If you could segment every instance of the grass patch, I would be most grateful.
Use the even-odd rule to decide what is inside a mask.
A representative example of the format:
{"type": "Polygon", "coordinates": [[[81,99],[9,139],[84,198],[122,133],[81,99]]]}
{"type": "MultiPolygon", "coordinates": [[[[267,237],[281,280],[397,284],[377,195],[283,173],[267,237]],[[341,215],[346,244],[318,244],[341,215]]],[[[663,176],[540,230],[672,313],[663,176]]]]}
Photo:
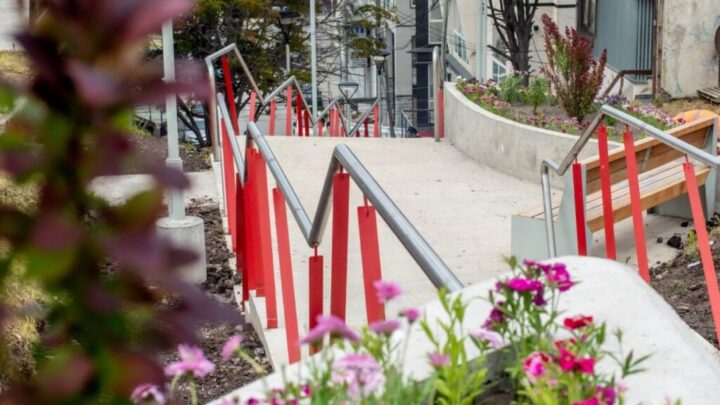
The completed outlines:
{"type": "Polygon", "coordinates": [[[24,53],[19,51],[0,51],[0,78],[2,78],[13,81],[26,79],[30,76],[31,71],[28,60],[24,53]]]}

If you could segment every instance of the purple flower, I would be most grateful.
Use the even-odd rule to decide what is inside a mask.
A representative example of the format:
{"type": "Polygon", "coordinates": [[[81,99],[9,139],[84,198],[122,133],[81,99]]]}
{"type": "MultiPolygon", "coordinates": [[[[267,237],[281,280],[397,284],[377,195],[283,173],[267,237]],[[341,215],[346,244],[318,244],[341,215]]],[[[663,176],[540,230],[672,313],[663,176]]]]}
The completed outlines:
{"type": "Polygon", "coordinates": [[[544,287],[543,287],[538,290],[537,290],[535,295],[533,298],[533,303],[537,306],[543,306],[547,304],[547,302],[544,296],[544,287]]]}
{"type": "Polygon", "coordinates": [[[165,374],[169,376],[174,376],[187,373],[191,373],[197,377],[202,378],[214,371],[215,365],[206,358],[202,350],[197,347],[181,344],[178,348],[180,357],[180,361],[172,363],[165,368],[165,374]]]}
{"type": "Polygon", "coordinates": [[[428,356],[430,362],[433,367],[438,368],[448,365],[450,362],[450,357],[441,353],[435,352],[433,353],[429,353],[428,356]]]}
{"type": "Polygon", "coordinates": [[[484,323],[482,327],[486,329],[495,329],[499,325],[503,324],[506,318],[506,314],[502,310],[505,304],[505,301],[498,301],[493,308],[490,313],[488,317],[484,323]]]}
{"type": "Polygon", "coordinates": [[[235,355],[240,348],[242,341],[242,337],[236,334],[227,341],[224,345],[221,352],[221,356],[224,361],[228,360],[235,355]]]}
{"type": "Polygon", "coordinates": [[[337,384],[341,384],[345,386],[348,394],[351,398],[356,399],[367,396],[373,393],[383,385],[385,380],[381,367],[373,357],[367,354],[357,354],[353,353],[338,359],[333,363],[331,381],[337,384]]]}
{"type": "Polygon", "coordinates": [[[401,312],[401,316],[402,316],[406,317],[409,323],[411,324],[415,322],[419,318],[421,314],[419,309],[415,308],[408,308],[402,311],[401,312]]]}
{"type": "Polygon", "coordinates": [[[402,291],[398,284],[391,282],[387,282],[382,280],[378,280],[374,282],[374,286],[376,290],[377,298],[380,303],[383,303],[391,300],[397,297],[402,294],[402,291]]]}
{"type": "Polygon", "coordinates": [[[502,340],[498,334],[485,328],[481,328],[476,331],[469,333],[472,337],[480,342],[487,342],[490,347],[497,349],[503,346],[502,340]]]}
{"type": "Polygon", "coordinates": [[[300,340],[300,344],[306,344],[315,343],[322,340],[325,335],[330,334],[331,337],[340,337],[355,342],[359,342],[360,338],[354,331],[347,326],[343,320],[333,315],[318,315],[317,320],[317,325],[304,338],[300,340]]]}
{"type": "Polygon", "coordinates": [[[546,276],[549,282],[554,284],[558,287],[559,291],[564,292],[570,289],[574,284],[570,277],[565,265],[561,263],[555,263],[548,268],[546,272],[546,276]]]}
{"type": "Polygon", "coordinates": [[[131,399],[134,403],[138,403],[148,401],[153,401],[161,405],[166,403],[166,397],[159,386],[152,384],[142,384],[134,389],[131,395],[131,399]]]}
{"type": "Polygon", "coordinates": [[[373,332],[377,334],[390,335],[396,330],[400,327],[400,322],[396,320],[392,319],[391,320],[377,321],[370,324],[369,329],[373,332]]]}
{"type": "Polygon", "coordinates": [[[508,280],[505,284],[508,287],[518,292],[538,291],[543,286],[541,282],[537,280],[535,280],[519,277],[508,280]]]}

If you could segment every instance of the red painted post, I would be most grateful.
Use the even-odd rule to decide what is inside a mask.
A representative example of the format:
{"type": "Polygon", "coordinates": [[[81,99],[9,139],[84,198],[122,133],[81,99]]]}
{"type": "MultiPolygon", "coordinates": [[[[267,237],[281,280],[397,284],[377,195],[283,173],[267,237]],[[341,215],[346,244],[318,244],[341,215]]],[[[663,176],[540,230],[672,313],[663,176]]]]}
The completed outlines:
{"type": "Polygon", "coordinates": [[[303,119],[302,96],[300,92],[298,92],[296,96],[296,108],[297,114],[296,112],[297,120],[297,135],[299,136],[303,136],[303,119]]]}
{"type": "Polygon", "coordinates": [[[334,106],[332,110],[332,114],[331,131],[332,131],[331,136],[333,137],[337,137],[338,135],[337,131],[338,123],[338,112],[337,110],[334,106]]]}
{"type": "Polygon", "coordinates": [[[290,364],[294,363],[300,360],[299,337],[296,304],[294,289],[294,283],[292,271],[292,264],[285,201],[279,189],[274,187],[273,192],[273,196],[276,230],[278,246],[278,253],[285,325],[288,354],[288,360],[290,364]]]}
{"type": "Polygon", "coordinates": [[[258,152],[253,148],[249,148],[246,153],[247,167],[247,180],[243,187],[245,223],[246,244],[245,247],[248,276],[248,289],[256,292],[257,296],[264,296],[264,292],[263,279],[260,275],[257,256],[257,234],[256,236],[257,223],[255,189],[255,172],[256,160],[254,156],[258,152]]]}
{"type": "Polygon", "coordinates": [[[228,222],[228,230],[231,236],[232,246],[233,250],[236,250],[237,244],[236,232],[235,225],[236,216],[235,185],[235,165],[231,148],[229,135],[221,118],[220,123],[222,142],[223,173],[225,188],[225,205],[228,222]]]}
{"type": "Polygon", "coordinates": [[[444,91],[445,90],[441,89],[438,93],[439,101],[439,118],[440,122],[439,124],[440,134],[440,138],[444,138],[444,91]]]}
{"type": "Polygon", "coordinates": [[[331,269],[331,299],[330,310],[332,314],[344,320],[346,311],[347,281],[348,242],[349,208],[349,194],[350,178],[348,174],[342,173],[334,175],[333,182],[333,211],[332,246],[331,269]]]}
{"type": "Polygon", "coordinates": [[[249,105],[248,122],[255,122],[256,105],[257,99],[257,95],[255,91],[252,91],[250,97],[249,105]]]}
{"type": "Polygon", "coordinates": [[[285,136],[291,136],[292,132],[292,88],[289,84],[286,90],[286,109],[285,136]]]}
{"type": "Polygon", "coordinates": [[[600,165],[601,187],[601,191],[603,207],[604,226],[606,250],[606,257],[612,260],[616,260],[616,244],[614,232],[614,225],[611,184],[608,148],[607,129],[603,123],[598,129],[598,141],[600,165]]]}
{"type": "Polygon", "coordinates": [[[623,135],[624,139],[626,164],[632,212],[634,233],[635,233],[635,242],[637,254],[638,266],[641,277],[649,284],[650,280],[645,237],[645,233],[639,188],[638,172],[632,131],[626,129],[623,135]]]}
{"type": "Polygon", "coordinates": [[[243,185],[239,174],[236,174],[236,193],[237,215],[236,221],[237,243],[237,248],[235,249],[236,261],[236,273],[241,274],[242,280],[242,303],[249,301],[249,292],[250,288],[249,277],[248,254],[247,256],[248,244],[246,226],[245,189],[247,185],[243,185]]]}
{"type": "Polygon", "coordinates": [[[234,91],[232,85],[232,80],[229,62],[226,56],[221,57],[221,61],[223,72],[226,89],[226,94],[230,117],[232,126],[234,130],[236,136],[239,132],[238,117],[235,101],[234,91]]]}
{"type": "Polygon", "coordinates": [[[269,128],[268,132],[270,136],[274,136],[275,134],[275,127],[276,121],[275,123],[276,115],[276,100],[272,99],[270,105],[269,128]]]}
{"type": "Polygon", "coordinates": [[[266,165],[261,155],[258,153],[254,155],[256,172],[255,185],[257,203],[257,207],[258,237],[255,241],[258,245],[259,255],[264,283],[266,303],[267,327],[269,329],[277,328],[277,314],[274,273],[272,245],[271,237],[270,218],[268,197],[266,165]]]}
{"type": "MultiPolygon", "coordinates": [[[[323,256],[318,256],[316,248],[314,256],[309,257],[309,325],[310,329],[314,328],[317,324],[317,317],[323,313],[323,256]]],[[[313,345],[311,348],[311,353],[316,353],[321,345],[313,345]]]]}
{"type": "Polygon", "coordinates": [[[366,117],[364,121],[364,137],[369,137],[369,118],[366,117]]]}
{"type": "Polygon", "coordinates": [[[304,110],[304,116],[305,132],[305,136],[308,137],[310,136],[310,112],[306,110],[304,110]]]}
{"type": "Polygon", "coordinates": [[[374,125],[374,137],[380,137],[380,125],[379,106],[375,105],[373,109],[374,125]]]}
{"type": "Polygon", "coordinates": [[[702,204],[700,197],[693,164],[686,162],[683,164],[685,175],[689,198],[694,221],[697,240],[697,244],[700,254],[709,297],[711,310],[716,331],[716,335],[720,342],[720,291],[718,286],[717,277],[710,246],[702,204]]]}
{"type": "Polygon", "coordinates": [[[585,229],[586,227],[585,216],[584,199],[582,170],[582,165],[576,162],[572,165],[573,175],[573,185],[575,210],[576,230],[578,249],[578,255],[583,256],[587,256],[587,241],[585,229]]]}
{"type": "Polygon", "coordinates": [[[358,216],[364,286],[367,320],[370,323],[385,319],[384,306],[378,300],[374,282],[382,278],[379,250],[379,245],[376,220],[376,212],[374,207],[366,205],[358,207],[358,216]]]}
{"type": "Polygon", "coordinates": [[[324,120],[319,120],[317,124],[317,129],[318,137],[322,137],[323,135],[323,133],[325,122],[324,120]]]}

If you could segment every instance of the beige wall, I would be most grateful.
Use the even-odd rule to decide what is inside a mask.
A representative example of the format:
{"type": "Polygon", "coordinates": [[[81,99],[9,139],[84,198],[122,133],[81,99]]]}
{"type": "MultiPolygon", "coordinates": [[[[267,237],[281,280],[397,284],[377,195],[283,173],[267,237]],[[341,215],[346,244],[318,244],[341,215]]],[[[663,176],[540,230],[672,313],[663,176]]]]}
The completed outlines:
{"type": "Polygon", "coordinates": [[[718,85],[718,57],[714,49],[714,35],[720,24],[720,0],[665,0],[663,21],[662,68],[663,75],[661,82],[662,88],[674,98],[681,97],[695,97],[698,89],[718,85]]]}

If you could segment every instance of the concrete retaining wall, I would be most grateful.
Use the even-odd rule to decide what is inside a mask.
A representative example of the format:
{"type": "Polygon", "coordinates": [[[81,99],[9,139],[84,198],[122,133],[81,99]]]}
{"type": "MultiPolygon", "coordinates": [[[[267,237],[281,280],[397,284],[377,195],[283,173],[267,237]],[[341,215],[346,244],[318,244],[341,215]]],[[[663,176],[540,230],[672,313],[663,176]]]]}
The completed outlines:
{"type": "MultiPolygon", "coordinates": [[[[521,179],[539,183],[540,179],[540,165],[543,160],[549,158],[559,162],[567,155],[578,137],[523,124],[501,117],[482,108],[468,99],[459,91],[454,83],[446,83],[444,101],[445,123],[445,135],[456,148],[470,157],[497,170],[521,179]]],[[[579,156],[581,160],[597,154],[597,142],[591,139],[579,156]]],[[[552,185],[556,187],[564,187],[563,180],[553,175],[552,185]]],[[[610,150],[622,145],[611,141],[610,150]]]]}

